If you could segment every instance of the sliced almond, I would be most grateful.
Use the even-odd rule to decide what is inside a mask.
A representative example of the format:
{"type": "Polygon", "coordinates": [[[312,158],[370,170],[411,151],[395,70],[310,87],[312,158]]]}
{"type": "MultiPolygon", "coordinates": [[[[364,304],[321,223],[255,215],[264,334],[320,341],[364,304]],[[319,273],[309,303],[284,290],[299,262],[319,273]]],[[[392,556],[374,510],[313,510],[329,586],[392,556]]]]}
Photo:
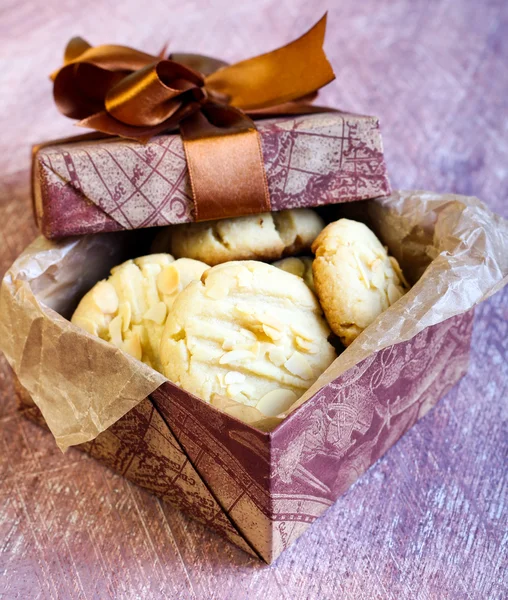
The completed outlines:
{"type": "Polygon", "coordinates": [[[252,331],[248,329],[242,328],[241,332],[240,333],[242,336],[248,340],[255,341],[257,340],[257,338],[256,334],[252,331]]]}
{"type": "Polygon", "coordinates": [[[99,335],[98,330],[98,324],[92,320],[82,317],[76,317],[72,319],[72,323],[80,327],[89,333],[93,335],[97,336],[99,335]]]}
{"type": "Polygon", "coordinates": [[[404,295],[402,291],[396,286],[392,283],[390,282],[388,285],[387,292],[388,298],[391,306],[393,304],[400,298],[404,295]]]}
{"type": "Polygon", "coordinates": [[[274,317],[266,313],[257,317],[261,323],[281,332],[284,331],[284,325],[281,321],[274,317]]]}
{"type": "Polygon", "coordinates": [[[305,339],[300,336],[296,336],[295,339],[295,344],[298,349],[307,353],[309,353],[313,354],[317,352],[316,346],[310,341],[305,339]]]}
{"type": "Polygon", "coordinates": [[[253,423],[259,420],[259,412],[252,406],[250,404],[249,400],[242,394],[232,405],[229,400],[229,405],[224,408],[225,413],[245,423],[253,423]]]}
{"type": "Polygon", "coordinates": [[[180,281],[180,275],[178,269],[173,265],[169,265],[163,269],[157,278],[157,287],[159,291],[163,294],[168,295],[175,293],[178,289],[180,281]]]}
{"type": "Polygon", "coordinates": [[[282,348],[274,346],[269,349],[268,353],[269,359],[275,366],[279,367],[283,365],[287,358],[286,354],[282,348]]]}
{"type": "Polygon", "coordinates": [[[221,387],[225,387],[224,377],[222,373],[217,373],[216,376],[218,382],[221,387]]]}
{"type": "Polygon", "coordinates": [[[383,261],[381,259],[377,258],[374,262],[372,266],[372,274],[371,283],[374,287],[378,289],[382,289],[385,281],[385,274],[383,265],[383,261]]]}
{"type": "Polygon", "coordinates": [[[233,398],[238,395],[242,393],[242,386],[239,384],[232,384],[227,386],[226,392],[228,396],[228,397],[233,398]]]}
{"type": "Polygon", "coordinates": [[[290,327],[291,331],[296,335],[297,335],[306,340],[310,341],[314,341],[314,337],[309,333],[299,326],[294,324],[293,323],[290,327]]]}
{"type": "Polygon", "coordinates": [[[224,382],[226,385],[242,383],[245,381],[246,377],[243,373],[240,373],[236,371],[229,371],[224,377],[224,382]]]}
{"type": "Polygon", "coordinates": [[[205,295],[210,298],[219,300],[225,298],[229,294],[229,290],[226,286],[216,283],[211,286],[206,288],[205,295]]]}
{"type": "Polygon", "coordinates": [[[255,392],[256,391],[254,386],[243,382],[242,387],[242,395],[248,399],[251,399],[255,392]]]}
{"type": "Polygon", "coordinates": [[[410,286],[405,277],[398,262],[393,256],[389,256],[389,259],[392,266],[395,272],[399,279],[406,288],[409,290],[410,286]]]}
{"type": "Polygon", "coordinates": [[[121,347],[123,342],[122,333],[122,320],[120,316],[116,316],[109,324],[109,329],[110,339],[112,343],[118,347],[121,347]]]}
{"type": "Polygon", "coordinates": [[[125,333],[129,328],[131,321],[132,313],[131,306],[129,302],[124,302],[119,305],[119,311],[118,316],[120,316],[122,320],[122,331],[125,333]]]}
{"type": "Polygon", "coordinates": [[[264,325],[263,323],[262,328],[265,334],[270,338],[275,341],[279,340],[282,338],[283,334],[282,332],[272,327],[265,324],[264,325]]]}
{"type": "Polygon", "coordinates": [[[165,321],[167,313],[167,305],[163,302],[158,302],[152,306],[147,310],[143,316],[143,319],[152,321],[160,325],[162,325],[165,321]]]}
{"type": "Polygon", "coordinates": [[[150,263],[140,264],[138,263],[142,273],[146,277],[152,277],[154,278],[159,275],[162,270],[161,265],[157,264],[150,263]]]}
{"type": "Polygon", "coordinates": [[[229,339],[225,339],[222,345],[222,349],[229,351],[233,350],[235,347],[235,340],[229,339]]]}
{"type": "Polygon", "coordinates": [[[261,344],[260,342],[256,342],[247,348],[254,356],[257,359],[261,350],[261,344]]]}
{"type": "Polygon", "coordinates": [[[105,314],[112,314],[117,311],[119,302],[116,291],[113,285],[105,280],[97,284],[93,290],[92,295],[93,295],[93,299],[97,307],[105,314]]]}
{"type": "Polygon", "coordinates": [[[282,388],[273,390],[265,394],[259,401],[256,406],[257,409],[266,416],[276,416],[288,410],[297,399],[297,395],[292,391],[287,389],[282,388]]]}
{"type": "Polygon", "coordinates": [[[243,350],[234,350],[223,354],[219,360],[219,364],[230,364],[234,362],[245,362],[246,360],[253,359],[253,354],[247,350],[243,350]]]}
{"type": "Polygon", "coordinates": [[[241,386],[237,385],[231,385],[227,387],[226,393],[229,398],[239,403],[243,404],[248,403],[249,399],[242,390],[241,386]]]}
{"type": "Polygon", "coordinates": [[[245,316],[245,315],[250,316],[252,312],[248,305],[239,303],[240,304],[236,304],[234,308],[236,312],[240,313],[240,315],[245,316]]]}
{"type": "Polygon", "coordinates": [[[368,287],[370,287],[370,278],[369,278],[362,260],[359,258],[357,254],[353,250],[353,255],[357,265],[360,274],[360,278],[363,280],[364,284],[368,287]]]}
{"type": "Polygon", "coordinates": [[[291,373],[296,376],[306,380],[312,379],[313,375],[312,369],[308,362],[304,357],[304,356],[297,351],[295,351],[291,356],[284,364],[285,368],[291,373]]]}
{"type": "Polygon", "coordinates": [[[247,350],[250,352],[254,353],[255,345],[249,342],[244,343],[240,343],[236,341],[230,339],[224,341],[221,348],[227,351],[236,350],[247,350]]]}
{"type": "Polygon", "coordinates": [[[122,343],[122,348],[125,352],[129,354],[138,360],[141,360],[142,356],[142,348],[139,336],[135,333],[133,333],[122,343]]]}
{"type": "Polygon", "coordinates": [[[158,253],[156,254],[152,254],[139,257],[134,260],[138,267],[142,268],[146,266],[158,266],[161,268],[166,266],[171,263],[176,262],[173,256],[169,254],[163,253],[158,253]]]}

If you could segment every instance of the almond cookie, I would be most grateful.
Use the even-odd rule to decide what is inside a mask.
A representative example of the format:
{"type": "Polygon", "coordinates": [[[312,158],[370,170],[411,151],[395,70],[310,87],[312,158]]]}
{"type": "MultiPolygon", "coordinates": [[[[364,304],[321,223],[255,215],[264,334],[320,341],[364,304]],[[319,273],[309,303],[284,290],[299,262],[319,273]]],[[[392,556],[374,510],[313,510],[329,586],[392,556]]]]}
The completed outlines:
{"type": "Polygon", "coordinates": [[[161,370],[159,351],[160,340],[168,312],[178,294],[189,282],[200,278],[204,271],[209,268],[207,264],[189,259],[175,260],[170,254],[153,254],[125,262],[113,268],[109,279],[98,282],[82,299],[70,321],[92,334],[112,343],[119,348],[156,369],[161,370]]]}
{"type": "Polygon", "coordinates": [[[271,265],[255,261],[237,261],[217,266],[206,271],[199,282],[193,282],[179,295],[167,320],[161,343],[161,358],[164,374],[179,386],[208,402],[217,394],[247,405],[256,407],[265,415],[276,415],[292,405],[311,385],[336,357],[335,351],[327,339],[330,333],[317,299],[301,278],[280,270],[271,265]]]}
{"type": "Polygon", "coordinates": [[[293,209],[279,212],[268,213],[203,222],[172,226],[165,229],[155,238],[152,250],[170,252],[176,257],[187,257],[206,262],[212,266],[229,261],[254,259],[270,261],[289,255],[296,254],[309,249],[313,241],[325,225],[317,213],[309,209],[293,209]]]}
{"type": "Polygon", "coordinates": [[[310,257],[288,257],[273,263],[273,266],[293,274],[302,278],[310,289],[315,292],[313,277],[312,266],[313,259],[310,257]]]}
{"type": "Polygon", "coordinates": [[[312,250],[316,256],[313,262],[314,284],[329,325],[345,346],[349,345],[375,318],[403,295],[409,287],[395,258],[388,255],[387,251],[372,231],[362,223],[346,219],[341,219],[328,225],[313,242],[312,250]]]}

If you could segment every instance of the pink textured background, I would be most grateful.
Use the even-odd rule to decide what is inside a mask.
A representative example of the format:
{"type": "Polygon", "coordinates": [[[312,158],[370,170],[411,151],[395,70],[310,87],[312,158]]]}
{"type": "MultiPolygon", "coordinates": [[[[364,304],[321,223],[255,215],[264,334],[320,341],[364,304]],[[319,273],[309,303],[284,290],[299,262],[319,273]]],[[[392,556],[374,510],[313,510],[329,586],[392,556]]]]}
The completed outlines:
{"type": "MultiPolygon", "coordinates": [[[[508,596],[506,522],[506,397],[508,393],[508,291],[502,292],[476,310],[470,373],[273,566],[265,566],[78,452],[61,455],[48,435],[15,413],[11,376],[3,359],[0,368],[0,596],[30,598],[254,598],[303,600],[308,598],[495,599],[508,596]]],[[[203,51],[233,60],[280,45],[299,34],[329,8],[329,31],[326,45],[338,77],[322,97],[344,109],[380,116],[389,171],[393,187],[416,187],[478,195],[500,214],[508,215],[508,95],[508,8],[504,0],[393,0],[383,3],[376,0],[330,2],[294,0],[243,2],[134,2],[68,2],[20,3],[4,0],[0,8],[1,56],[0,137],[0,269],[2,273],[36,232],[31,220],[28,186],[29,147],[32,143],[77,131],[53,107],[47,73],[57,66],[67,37],[80,33],[93,43],[122,42],[156,51],[168,38],[175,49],[203,51]]]]}

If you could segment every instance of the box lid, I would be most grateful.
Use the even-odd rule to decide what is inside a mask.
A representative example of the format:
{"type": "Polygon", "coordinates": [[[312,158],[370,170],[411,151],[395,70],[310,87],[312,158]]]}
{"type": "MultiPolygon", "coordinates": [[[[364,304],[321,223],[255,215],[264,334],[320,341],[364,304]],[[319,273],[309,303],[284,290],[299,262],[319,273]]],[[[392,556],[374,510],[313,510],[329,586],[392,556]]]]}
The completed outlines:
{"type": "MultiPolygon", "coordinates": [[[[63,142],[45,145],[35,153],[33,190],[36,220],[43,234],[50,238],[119,230],[171,225],[193,221],[193,203],[182,140],[178,133],[156,136],[148,144],[117,138],[63,142]]],[[[272,210],[317,206],[384,196],[390,193],[378,118],[347,113],[338,111],[258,121],[272,210]]]]}

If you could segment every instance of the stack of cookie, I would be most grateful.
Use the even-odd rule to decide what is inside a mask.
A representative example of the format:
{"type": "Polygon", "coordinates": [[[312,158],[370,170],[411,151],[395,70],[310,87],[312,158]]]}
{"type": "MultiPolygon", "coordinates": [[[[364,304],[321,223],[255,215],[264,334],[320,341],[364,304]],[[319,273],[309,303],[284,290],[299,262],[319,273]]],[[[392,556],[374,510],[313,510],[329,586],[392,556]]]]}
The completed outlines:
{"type": "Polygon", "coordinates": [[[326,225],[318,214],[308,209],[296,209],[209,222],[178,225],[161,230],[153,242],[154,254],[128,261],[112,269],[110,277],[96,284],[82,299],[72,318],[73,323],[111,343],[162,373],[177,385],[208,402],[223,398],[256,409],[265,416],[274,416],[284,412],[309,388],[336,357],[337,338],[347,347],[383,311],[400,298],[409,287],[396,260],[390,256],[372,231],[362,223],[345,219],[326,225]]]}

